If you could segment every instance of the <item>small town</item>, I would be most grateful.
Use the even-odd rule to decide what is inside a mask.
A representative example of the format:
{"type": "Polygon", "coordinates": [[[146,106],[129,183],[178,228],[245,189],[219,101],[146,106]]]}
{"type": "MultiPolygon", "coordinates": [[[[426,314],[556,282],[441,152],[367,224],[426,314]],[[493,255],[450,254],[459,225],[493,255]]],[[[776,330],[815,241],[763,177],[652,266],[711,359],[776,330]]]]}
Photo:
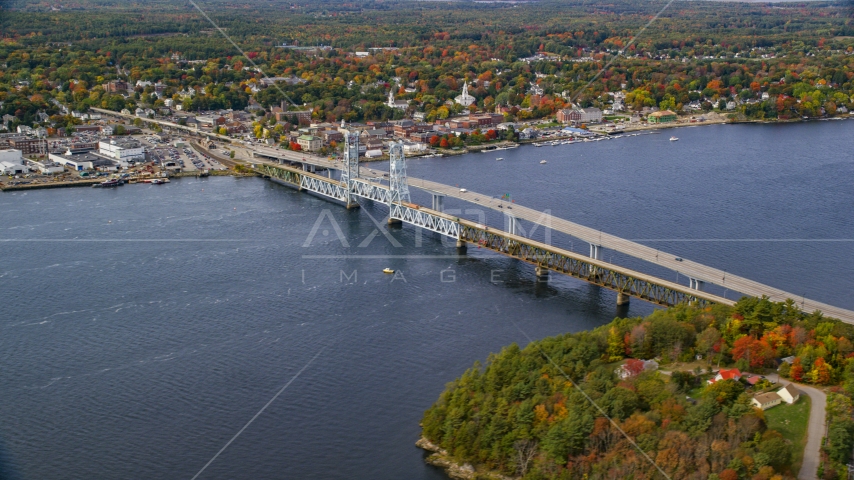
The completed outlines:
{"type": "Polygon", "coordinates": [[[80,478],[523,480],[854,480],[854,256],[851,251],[854,162],[854,19],[851,2],[760,0],[608,0],[241,0],[20,0],[0,3],[0,192],[3,313],[0,317],[0,480],[80,478]]]}
{"type": "MultiPolygon", "coordinates": [[[[87,113],[71,111],[69,115],[76,125],[55,129],[51,120],[43,114],[44,126],[17,125],[15,132],[0,133],[1,164],[7,178],[1,181],[2,187],[77,185],[96,182],[98,177],[110,176],[133,183],[141,176],[205,175],[227,169],[203,151],[194,150],[192,144],[215,149],[217,139],[226,150],[230,144],[263,145],[335,158],[341,155],[345,133],[352,132],[359,136],[359,155],[366,161],[387,159],[390,142],[402,142],[406,156],[444,156],[517,147],[523,142],[540,146],[618,138],[631,132],[694,124],[722,123],[726,120],[713,112],[681,117],[672,111],[646,107],[642,113],[624,114],[623,95],[616,95],[610,109],[572,107],[559,110],[552,120],[507,121],[510,109],[498,107],[494,113],[478,113],[474,107],[471,113],[426,121],[423,112],[415,112],[411,117],[397,120],[334,123],[313,121],[311,111],[293,108],[285,101],[266,110],[252,99],[244,110],[225,109],[191,113],[182,110],[181,103],[172,110],[173,101],[167,98],[157,110],[140,108],[115,112],[92,107],[87,113]],[[197,137],[198,144],[169,132],[197,137]]],[[[165,84],[137,81],[136,92],[151,90],[153,97],[165,97],[165,84]]],[[[468,84],[464,83],[461,92],[450,106],[469,107],[477,100],[468,93],[468,84]]],[[[116,80],[102,86],[105,90],[130,96],[132,91],[124,81],[116,80]]],[[[409,103],[396,100],[390,91],[386,105],[393,109],[409,109],[409,103]]],[[[229,150],[224,155],[235,155],[229,150]]]]}

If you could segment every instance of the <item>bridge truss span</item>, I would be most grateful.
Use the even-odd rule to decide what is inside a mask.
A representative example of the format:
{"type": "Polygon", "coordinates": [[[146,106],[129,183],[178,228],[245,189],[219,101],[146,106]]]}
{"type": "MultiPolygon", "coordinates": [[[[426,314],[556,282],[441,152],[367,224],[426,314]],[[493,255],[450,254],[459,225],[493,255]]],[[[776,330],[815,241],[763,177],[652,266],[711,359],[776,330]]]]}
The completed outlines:
{"type": "Polygon", "coordinates": [[[648,275],[633,271],[592,258],[582,256],[514,235],[463,222],[460,226],[460,240],[479,245],[479,246],[535,265],[541,269],[565,274],[609,289],[659,305],[670,306],[682,303],[702,305],[713,303],[734,304],[733,301],[692,289],[648,275]]]}
{"type": "Polygon", "coordinates": [[[424,229],[429,230],[456,239],[460,239],[460,225],[457,220],[420,208],[413,208],[409,206],[397,203],[390,204],[390,218],[402,221],[424,229]]]}
{"type": "Polygon", "coordinates": [[[388,205],[391,203],[391,196],[389,188],[385,186],[361,179],[351,179],[350,192],[354,195],[388,205]]]}

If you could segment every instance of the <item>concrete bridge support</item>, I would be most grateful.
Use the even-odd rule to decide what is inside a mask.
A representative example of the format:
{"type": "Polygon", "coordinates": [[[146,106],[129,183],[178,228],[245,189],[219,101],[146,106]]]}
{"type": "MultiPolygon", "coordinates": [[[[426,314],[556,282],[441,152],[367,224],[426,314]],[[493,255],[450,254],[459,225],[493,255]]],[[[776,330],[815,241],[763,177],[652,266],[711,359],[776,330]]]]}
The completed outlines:
{"type": "Polygon", "coordinates": [[[456,247],[459,254],[465,254],[465,253],[467,249],[467,245],[465,241],[458,239],[456,242],[456,247]]]}
{"type": "Polygon", "coordinates": [[[618,292],[617,299],[617,306],[621,306],[629,304],[630,300],[630,295],[626,294],[627,293],[618,292]]]}
{"type": "Polygon", "coordinates": [[[602,258],[602,249],[601,245],[596,245],[591,243],[590,246],[590,258],[596,259],[597,260],[601,260],[602,258]]]}
{"type": "Polygon", "coordinates": [[[505,213],[505,231],[514,235],[518,235],[519,231],[519,220],[515,217],[509,214],[505,213]]]}
{"type": "Polygon", "coordinates": [[[439,212],[444,212],[444,200],[445,196],[437,194],[432,194],[432,209],[439,212]]]}
{"type": "Polygon", "coordinates": [[[692,278],[689,277],[689,287],[692,289],[696,290],[703,291],[705,287],[705,282],[692,278]]]}
{"type": "Polygon", "coordinates": [[[535,269],[535,274],[537,278],[537,282],[548,282],[550,275],[549,271],[546,267],[538,266],[535,269]]]}

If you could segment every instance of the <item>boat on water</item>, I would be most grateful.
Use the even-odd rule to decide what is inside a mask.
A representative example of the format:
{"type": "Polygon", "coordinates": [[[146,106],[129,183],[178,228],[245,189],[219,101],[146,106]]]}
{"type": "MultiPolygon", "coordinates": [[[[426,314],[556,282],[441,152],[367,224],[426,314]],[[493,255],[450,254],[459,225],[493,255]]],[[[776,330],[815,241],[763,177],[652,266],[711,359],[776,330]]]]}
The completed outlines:
{"type": "Polygon", "coordinates": [[[671,136],[670,139],[671,142],[676,141],[680,140],[677,137],[673,136],[671,136]]]}
{"type": "Polygon", "coordinates": [[[383,269],[383,273],[390,274],[396,273],[395,272],[395,270],[387,267],[383,269]]]}
{"type": "Polygon", "coordinates": [[[168,182],[168,180],[166,179],[154,178],[156,179],[152,179],[149,183],[157,185],[164,184],[168,182]]]}
{"type": "Polygon", "coordinates": [[[113,178],[97,184],[91,185],[95,188],[97,188],[116,187],[121,185],[124,183],[123,180],[113,178]]]}
{"type": "Polygon", "coordinates": [[[505,160],[501,157],[498,157],[497,156],[496,161],[502,161],[505,160]]]}
{"type": "Polygon", "coordinates": [[[539,162],[540,164],[544,164],[548,163],[547,160],[544,159],[539,162]]]}

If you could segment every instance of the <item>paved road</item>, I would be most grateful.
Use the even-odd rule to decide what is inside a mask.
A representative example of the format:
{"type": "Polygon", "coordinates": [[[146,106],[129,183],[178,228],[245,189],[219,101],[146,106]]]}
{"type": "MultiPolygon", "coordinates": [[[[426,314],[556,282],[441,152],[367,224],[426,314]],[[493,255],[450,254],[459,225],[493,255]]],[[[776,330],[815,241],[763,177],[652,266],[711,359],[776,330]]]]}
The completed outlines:
{"type": "MultiPolygon", "coordinates": [[[[804,311],[809,312],[819,310],[828,316],[838,318],[845,322],[854,324],[854,311],[849,310],[812,300],[742,277],[686,259],[677,260],[675,255],[662,251],[520,205],[492,198],[491,195],[471,191],[461,192],[460,188],[413,177],[408,177],[409,186],[467,201],[505,214],[511,214],[517,218],[548,227],[579,239],[583,241],[620,252],[707,283],[719,285],[729,290],[754,297],[766,296],[775,301],[784,301],[790,298],[798,300],[804,311]]],[[[294,152],[260,146],[252,146],[256,151],[271,155],[324,167],[341,168],[342,163],[303,153],[294,152]]],[[[360,174],[381,177],[385,173],[362,165],[360,174]]]]}
{"type": "MultiPolygon", "coordinates": [[[[794,384],[802,393],[808,395],[811,400],[811,407],[807,433],[808,437],[804,452],[803,460],[800,471],[798,474],[798,480],[817,480],[817,471],[820,461],[820,452],[821,442],[826,433],[825,431],[826,413],[826,394],[822,391],[816,388],[810,386],[799,384],[794,384]]],[[[781,378],[779,384],[783,386],[793,383],[781,378]]]]}

